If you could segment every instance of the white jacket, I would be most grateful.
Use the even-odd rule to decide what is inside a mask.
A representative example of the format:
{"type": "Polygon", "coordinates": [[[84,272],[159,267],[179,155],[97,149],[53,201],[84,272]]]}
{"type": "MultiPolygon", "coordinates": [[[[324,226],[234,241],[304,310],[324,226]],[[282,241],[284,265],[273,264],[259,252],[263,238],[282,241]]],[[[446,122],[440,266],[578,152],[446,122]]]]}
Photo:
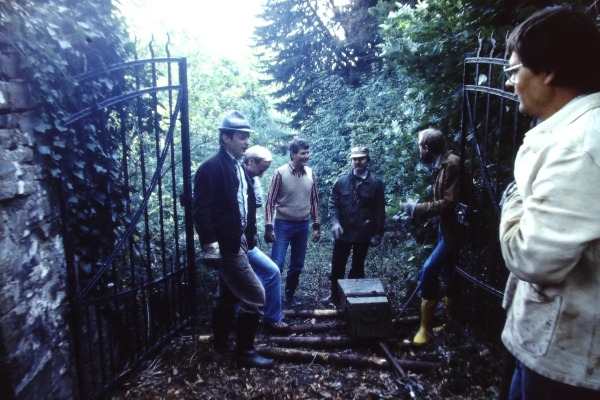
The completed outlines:
{"type": "Polygon", "coordinates": [[[573,101],[527,133],[515,161],[516,190],[509,195],[502,211],[500,226],[500,239],[503,257],[510,272],[503,303],[508,315],[501,338],[509,351],[526,366],[545,377],[571,385],[600,390],[600,92],[573,101]]]}

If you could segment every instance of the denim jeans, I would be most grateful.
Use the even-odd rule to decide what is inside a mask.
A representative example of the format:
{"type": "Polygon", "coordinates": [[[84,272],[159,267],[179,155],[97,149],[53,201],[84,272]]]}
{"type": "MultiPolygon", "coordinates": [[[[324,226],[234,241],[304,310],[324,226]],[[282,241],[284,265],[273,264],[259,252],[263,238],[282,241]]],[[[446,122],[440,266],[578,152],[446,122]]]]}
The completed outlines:
{"type": "Polygon", "coordinates": [[[369,242],[352,243],[337,239],[336,239],[333,247],[331,280],[332,282],[332,296],[336,298],[339,297],[337,281],[344,278],[346,265],[351,251],[353,252],[352,257],[351,268],[348,274],[348,279],[359,279],[364,278],[364,265],[369,247],[369,242]]]}
{"type": "Polygon", "coordinates": [[[421,271],[421,296],[425,299],[437,299],[439,295],[439,277],[441,273],[446,278],[450,278],[452,272],[454,267],[452,258],[453,254],[452,248],[446,245],[441,232],[441,228],[438,231],[438,244],[432,253],[426,261],[421,271]]]}
{"type": "Polygon", "coordinates": [[[309,232],[309,220],[305,221],[290,221],[275,219],[274,224],[274,231],[276,239],[272,246],[271,258],[278,267],[282,275],[288,246],[291,247],[290,263],[286,278],[285,292],[288,299],[292,298],[299,282],[299,277],[304,265],[305,258],[307,247],[307,243],[309,232]]]}
{"type": "Polygon", "coordinates": [[[515,364],[515,370],[511,384],[509,395],[509,400],[535,400],[539,399],[550,400],[572,400],[570,399],[585,400],[600,399],[600,391],[596,391],[559,382],[545,377],[533,371],[517,360],[515,364]]]}
{"type": "Polygon", "coordinates": [[[250,264],[256,275],[261,282],[264,288],[266,301],[263,310],[264,316],[263,318],[265,322],[277,322],[281,321],[281,274],[276,264],[257,247],[248,251],[247,254],[250,264]]]}

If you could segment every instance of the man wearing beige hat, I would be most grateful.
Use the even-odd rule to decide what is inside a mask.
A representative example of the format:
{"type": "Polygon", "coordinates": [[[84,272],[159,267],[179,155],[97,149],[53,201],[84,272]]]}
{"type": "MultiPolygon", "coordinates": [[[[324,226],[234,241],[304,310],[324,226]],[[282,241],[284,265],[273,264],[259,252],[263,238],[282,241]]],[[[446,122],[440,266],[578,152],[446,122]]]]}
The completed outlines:
{"type": "Polygon", "coordinates": [[[220,150],[202,162],[195,175],[193,209],[194,225],[199,237],[204,255],[203,259],[206,266],[218,270],[218,289],[212,316],[212,323],[215,351],[222,353],[234,352],[234,348],[229,336],[235,318],[235,309],[239,304],[235,352],[236,364],[241,367],[271,368],[274,364],[274,360],[264,358],[255,352],[254,341],[265,300],[265,290],[250,265],[247,252],[255,247],[254,240],[256,233],[256,202],[252,183],[242,164],[242,160],[249,146],[250,125],[244,115],[235,110],[226,114],[219,128],[220,150]]]}
{"type": "Polygon", "coordinates": [[[348,275],[348,279],[357,279],[364,278],[364,263],[370,246],[379,246],[384,232],[385,210],[384,185],[369,171],[370,157],[368,147],[353,147],[350,154],[352,170],[341,175],[333,186],[329,201],[329,207],[331,230],[335,239],[333,249],[331,279],[331,295],[326,300],[339,305],[338,279],[344,279],[345,267],[351,252],[353,253],[351,268],[348,275]]]}

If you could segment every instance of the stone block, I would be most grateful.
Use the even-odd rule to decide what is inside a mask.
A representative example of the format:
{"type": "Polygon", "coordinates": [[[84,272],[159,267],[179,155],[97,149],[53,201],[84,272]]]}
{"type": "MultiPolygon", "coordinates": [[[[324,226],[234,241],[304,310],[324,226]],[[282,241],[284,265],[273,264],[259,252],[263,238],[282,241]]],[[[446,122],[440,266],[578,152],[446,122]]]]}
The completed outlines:
{"type": "Polygon", "coordinates": [[[18,144],[20,144],[21,135],[17,129],[0,129],[0,148],[8,149],[12,149],[16,148],[18,144]]]}
{"type": "Polygon", "coordinates": [[[11,129],[18,128],[19,126],[19,118],[20,117],[15,114],[0,114],[0,128],[6,128],[11,129]]]}
{"type": "Polygon", "coordinates": [[[11,199],[17,196],[18,190],[17,179],[13,179],[11,180],[4,180],[0,181],[0,201],[2,200],[11,199]]]}
{"type": "Polygon", "coordinates": [[[34,105],[31,99],[29,84],[25,83],[0,82],[0,110],[19,110],[32,109],[34,105]]]}
{"type": "Polygon", "coordinates": [[[18,77],[17,70],[18,72],[17,64],[18,60],[16,56],[16,52],[12,51],[2,51],[0,54],[0,74],[7,78],[13,79],[18,77]]]}

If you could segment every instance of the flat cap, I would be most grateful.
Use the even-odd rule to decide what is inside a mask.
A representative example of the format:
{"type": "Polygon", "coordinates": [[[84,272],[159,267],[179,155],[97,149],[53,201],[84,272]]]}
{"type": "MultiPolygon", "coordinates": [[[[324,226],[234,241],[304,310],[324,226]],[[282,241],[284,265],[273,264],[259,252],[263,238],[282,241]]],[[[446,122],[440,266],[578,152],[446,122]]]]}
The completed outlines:
{"type": "Polygon", "coordinates": [[[355,147],[351,149],[350,158],[359,158],[369,156],[369,151],[367,147],[355,147]]]}

